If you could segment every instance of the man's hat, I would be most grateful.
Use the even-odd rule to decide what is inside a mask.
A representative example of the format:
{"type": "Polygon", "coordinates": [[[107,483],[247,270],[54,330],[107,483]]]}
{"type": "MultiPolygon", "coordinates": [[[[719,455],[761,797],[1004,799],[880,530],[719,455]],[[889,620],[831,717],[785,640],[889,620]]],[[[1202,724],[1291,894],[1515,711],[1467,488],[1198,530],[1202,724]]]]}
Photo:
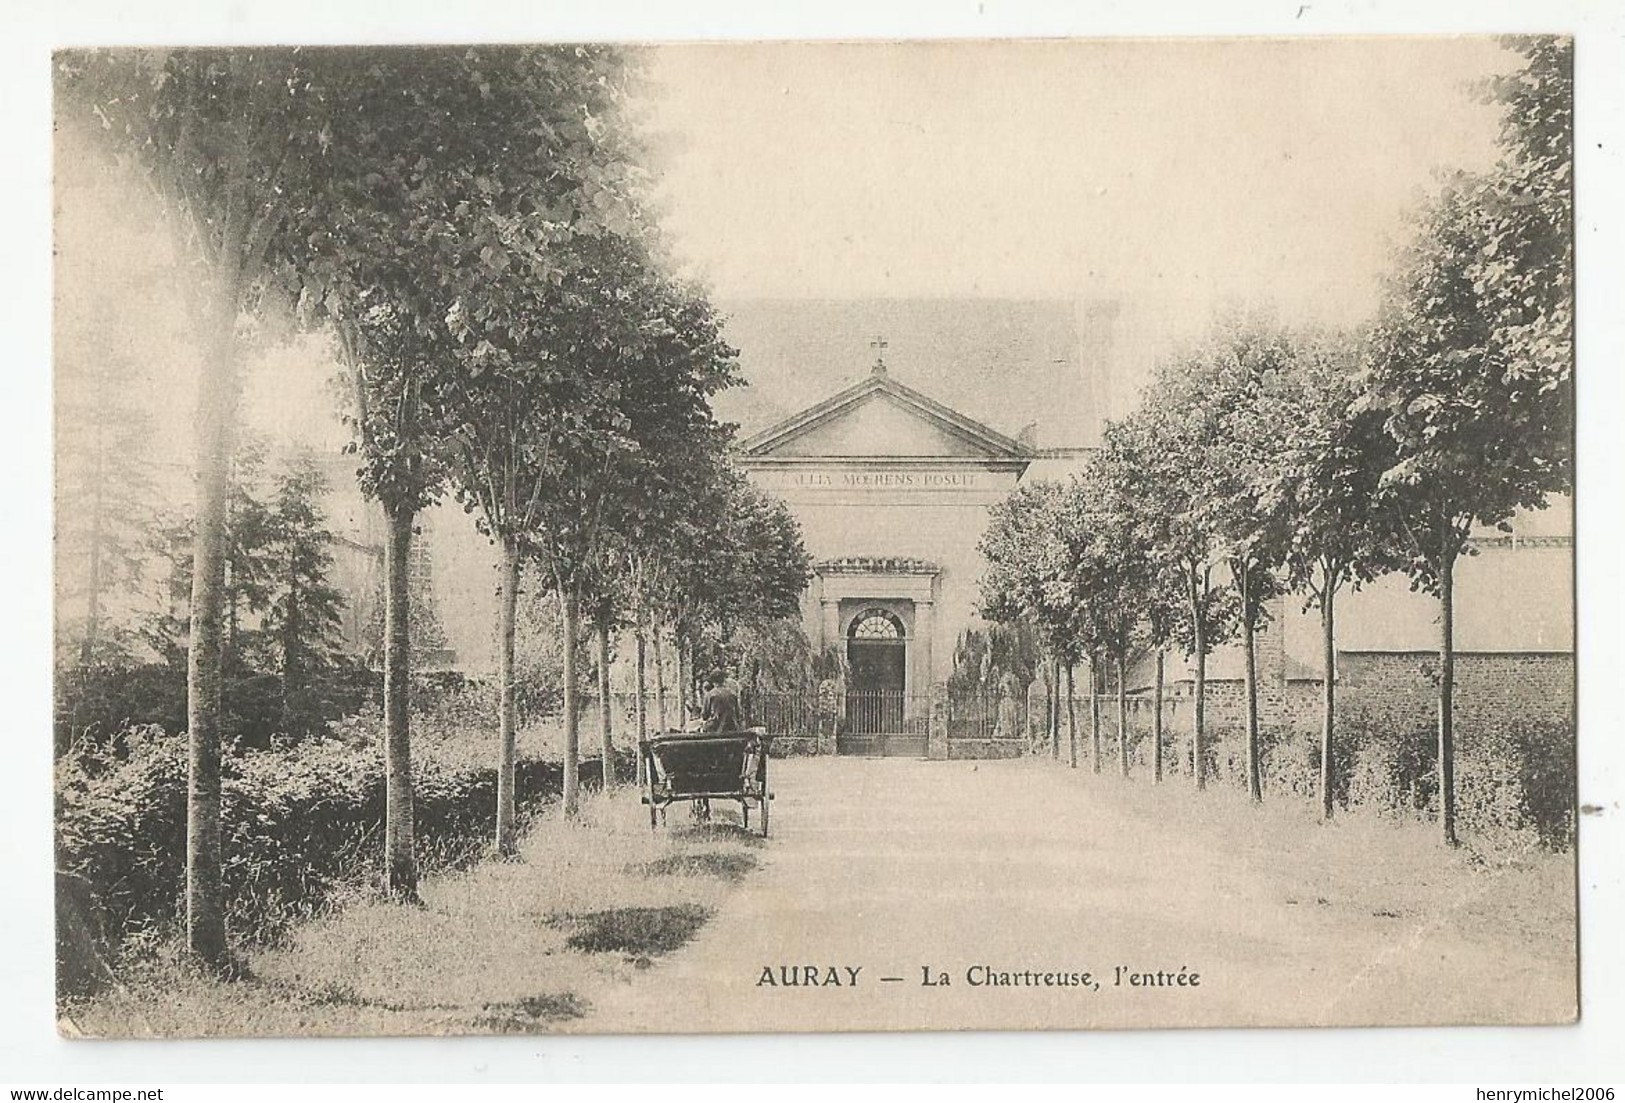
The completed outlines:
{"type": "Polygon", "coordinates": [[[713,669],[708,676],[708,680],[714,684],[722,684],[726,679],[726,671],[719,667],[713,669]]]}

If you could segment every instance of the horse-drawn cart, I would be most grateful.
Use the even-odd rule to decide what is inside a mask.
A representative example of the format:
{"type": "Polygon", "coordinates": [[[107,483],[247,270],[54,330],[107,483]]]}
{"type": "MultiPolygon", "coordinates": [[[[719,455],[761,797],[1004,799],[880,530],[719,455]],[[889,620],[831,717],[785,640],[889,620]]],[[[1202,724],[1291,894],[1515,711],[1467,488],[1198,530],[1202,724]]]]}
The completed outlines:
{"type": "Polygon", "coordinates": [[[767,837],[771,794],[768,784],[768,748],[770,737],[764,728],[754,728],[732,733],[670,733],[645,740],[640,745],[643,779],[642,802],[649,807],[651,830],[664,820],[666,808],[676,802],[701,802],[708,809],[710,800],[739,801],[743,826],[748,829],[752,804],[759,808],[761,835],[767,837]]]}

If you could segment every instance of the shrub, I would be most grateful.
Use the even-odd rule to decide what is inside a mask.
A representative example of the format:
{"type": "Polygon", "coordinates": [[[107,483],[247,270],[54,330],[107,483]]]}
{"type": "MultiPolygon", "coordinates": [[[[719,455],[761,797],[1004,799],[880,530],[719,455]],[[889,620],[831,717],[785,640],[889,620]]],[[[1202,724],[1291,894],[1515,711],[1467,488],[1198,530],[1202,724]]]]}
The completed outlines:
{"type": "MultiPolygon", "coordinates": [[[[87,668],[72,664],[58,668],[55,689],[55,749],[61,755],[75,742],[116,740],[127,728],[156,725],[170,732],[182,731],[186,724],[187,693],[185,661],[141,663],[102,663],[87,668]]],[[[288,734],[298,737],[321,731],[326,722],[357,711],[381,693],[381,675],[349,659],[340,659],[313,672],[285,703],[281,678],[274,673],[249,667],[234,668],[224,673],[222,689],[223,723],[228,736],[252,747],[265,748],[288,734]]]]}
{"type": "MultiPolygon", "coordinates": [[[[1575,738],[1572,724],[1529,721],[1518,721],[1480,728],[1457,724],[1456,791],[1460,830],[1499,845],[1536,845],[1553,850],[1566,850],[1573,842],[1575,806],[1575,738]]],[[[1432,816],[1438,814],[1437,732],[1431,727],[1391,734],[1357,723],[1346,725],[1340,735],[1352,758],[1347,784],[1346,806],[1393,815],[1432,816]]]]}
{"type": "Polygon", "coordinates": [[[1261,772],[1263,788],[1266,794],[1287,794],[1306,799],[1314,797],[1319,791],[1320,750],[1318,737],[1288,727],[1270,726],[1260,731],[1261,772]]]}
{"type": "MultiPolygon", "coordinates": [[[[340,727],[346,737],[314,738],[284,749],[227,753],[223,766],[221,826],[229,924],[238,936],[254,941],[275,937],[289,922],[318,910],[344,886],[364,884],[378,864],[385,800],[381,743],[368,737],[364,719],[340,727]]],[[[57,868],[86,881],[110,942],[118,942],[137,930],[170,927],[181,914],[185,864],[186,747],[184,738],[151,727],[130,730],[103,744],[83,744],[57,762],[57,868]]],[[[494,832],[496,773],[486,741],[424,739],[414,749],[416,842],[425,871],[465,863],[481,853],[494,832]]],[[[562,773],[558,763],[522,756],[516,766],[520,810],[531,812],[560,791],[562,773]]],[[[597,762],[583,762],[583,780],[597,779],[597,762]]]]}
{"type": "Polygon", "coordinates": [[[1457,765],[1457,802],[1464,830],[1499,834],[1554,850],[1564,850],[1573,842],[1575,807],[1576,748],[1573,725],[1538,721],[1518,721],[1463,733],[1459,741],[1457,765]]]}

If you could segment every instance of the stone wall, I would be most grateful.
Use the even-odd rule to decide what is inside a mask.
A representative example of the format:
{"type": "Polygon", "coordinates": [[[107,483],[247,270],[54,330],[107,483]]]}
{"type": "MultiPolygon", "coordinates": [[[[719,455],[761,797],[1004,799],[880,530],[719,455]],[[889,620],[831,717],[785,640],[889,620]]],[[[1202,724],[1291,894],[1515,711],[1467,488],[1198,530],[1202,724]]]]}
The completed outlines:
{"type": "Polygon", "coordinates": [[[788,736],[775,736],[771,741],[769,747],[769,755],[773,758],[799,757],[824,753],[821,748],[819,738],[815,736],[790,735],[788,736]]]}
{"type": "MultiPolygon", "coordinates": [[[[1260,678],[1258,689],[1260,724],[1267,728],[1283,727],[1293,730],[1318,730],[1321,691],[1319,679],[1268,680],[1260,678]]],[[[1237,679],[1209,679],[1206,684],[1205,724],[1216,732],[1243,729],[1245,722],[1245,702],[1244,683],[1237,679]]],[[[1194,688],[1191,682],[1183,681],[1168,685],[1169,696],[1164,702],[1164,725],[1184,730],[1190,727],[1194,688]]],[[[1141,695],[1140,713],[1131,717],[1131,728],[1150,730],[1150,695],[1141,695]]]]}
{"type": "Polygon", "coordinates": [[[1003,739],[952,739],[947,741],[947,758],[952,760],[971,759],[977,760],[1018,758],[1024,756],[1028,749],[1025,740],[1003,739]]]}
{"type": "MultiPolygon", "coordinates": [[[[1466,653],[1456,654],[1456,719],[1464,729],[1526,720],[1545,723],[1573,722],[1574,714],[1574,660],[1571,652],[1466,653]]],[[[1339,722],[1390,731],[1421,730],[1436,724],[1438,657],[1433,651],[1339,652],[1337,698],[1339,722]]],[[[1319,731],[1322,691],[1319,679],[1268,680],[1259,678],[1260,715],[1262,726],[1301,732],[1319,731]]],[[[1209,679],[1206,689],[1205,721],[1215,733],[1241,729],[1245,715],[1244,683],[1235,679],[1209,679]]],[[[1189,727],[1193,688],[1189,681],[1170,682],[1164,709],[1164,725],[1182,730],[1189,727]]],[[[1149,697],[1131,720],[1131,728],[1149,730],[1149,697]]]]}
{"type": "MultiPolygon", "coordinates": [[[[1574,718],[1575,667],[1572,653],[1517,652],[1511,653],[1468,653],[1458,653],[1455,662],[1455,714],[1458,727],[1468,730],[1523,721],[1570,724],[1574,718]]],[[[1338,698],[1340,714],[1351,723],[1390,730],[1424,729],[1436,723],[1439,661],[1436,651],[1374,652],[1349,651],[1339,654],[1338,698]]]]}
{"type": "MultiPolygon", "coordinates": [[[[1574,714],[1574,663],[1572,653],[1465,653],[1457,655],[1456,717],[1464,733],[1513,722],[1572,723],[1574,714]]],[[[1438,656],[1429,651],[1373,652],[1348,651],[1339,653],[1338,713],[1340,726],[1398,733],[1428,729],[1435,724],[1438,656]]],[[[1019,757],[1032,747],[1047,754],[1043,702],[1029,710],[1030,730],[1025,738],[980,738],[950,735],[940,686],[930,721],[930,757],[959,759],[1019,757]]],[[[1318,679],[1259,678],[1260,717],[1263,728],[1305,734],[1319,732],[1323,686],[1318,679]]],[[[1215,741],[1242,731],[1245,720],[1244,686],[1237,678],[1208,680],[1205,719],[1215,741]]],[[[1167,746],[1184,748],[1193,719],[1192,683],[1170,680],[1161,708],[1167,746]]],[[[1130,693],[1127,698],[1131,739],[1138,745],[1152,728],[1154,704],[1150,694],[1130,693]]],[[[774,754],[834,753],[834,737],[798,733],[775,741],[774,754]]],[[[1103,741],[1115,747],[1117,715],[1115,695],[1107,692],[1099,698],[1103,741]]],[[[1091,701],[1086,694],[1074,698],[1080,742],[1088,747],[1091,701]]],[[[1067,724],[1064,706],[1060,719],[1060,742],[1065,754],[1067,724]]]]}

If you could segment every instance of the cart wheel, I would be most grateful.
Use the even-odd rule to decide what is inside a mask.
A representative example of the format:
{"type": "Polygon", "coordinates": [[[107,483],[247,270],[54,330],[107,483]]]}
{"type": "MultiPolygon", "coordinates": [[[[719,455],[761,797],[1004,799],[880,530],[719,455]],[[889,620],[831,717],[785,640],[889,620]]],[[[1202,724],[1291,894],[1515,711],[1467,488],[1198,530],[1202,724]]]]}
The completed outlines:
{"type": "Polygon", "coordinates": [[[650,825],[652,831],[656,830],[658,819],[659,811],[657,807],[651,802],[649,809],[650,825]]]}
{"type": "Polygon", "coordinates": [[[750,826],[749,817],[749,807],[748,802],[742,800],[741,805],[742,825],[744,830],[748,831],[750,826]]]}
{"type": "Polygon", "coordinates": [[[769,806],[772,795],[764,791],[760,804],[761,812],[761,834],[763,838],[768,837],[769,829],[769,806]]]}

